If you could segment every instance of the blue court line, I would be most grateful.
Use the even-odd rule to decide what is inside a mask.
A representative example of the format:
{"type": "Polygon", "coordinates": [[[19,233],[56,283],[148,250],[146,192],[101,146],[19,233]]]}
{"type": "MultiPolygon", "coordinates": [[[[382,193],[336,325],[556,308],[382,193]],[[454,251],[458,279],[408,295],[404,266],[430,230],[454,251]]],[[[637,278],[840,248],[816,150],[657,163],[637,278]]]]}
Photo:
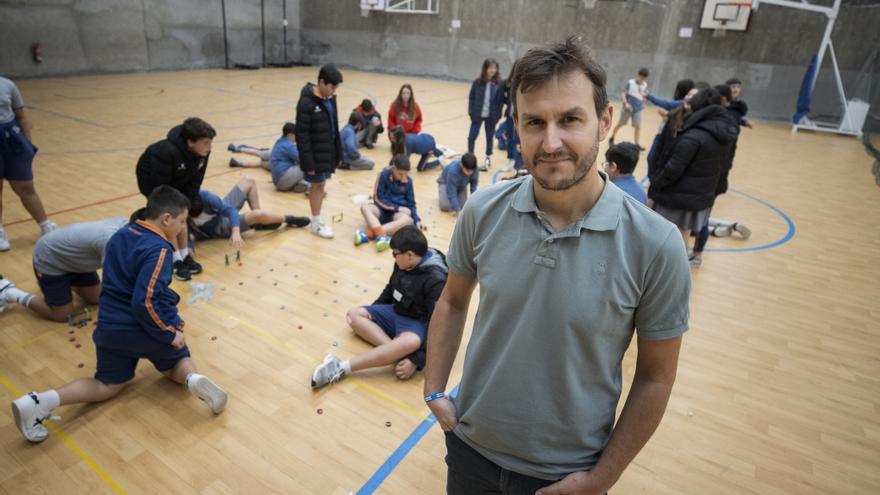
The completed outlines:
{"type": "Polygon", "coordinates": [[[794,223],[791,218],[782,211],[768,202],[759,198],[738,190],[731,189],[730,191],[748,198],[765,206],[783,218],[788,226],[788,231],[781,239],[764,245],[740,248],[707,248],[703,251],[716,252],[750,252],[770,249],[786,243],[794,237],[796,231],[794,223]]]}
{"type": "MultiPolygon", "coordinates": [[[[358,491],[356,495],[370,495],[374,493],[399,464],[437,422],[435,417],[432,413],[424,420],[417,427],[386,460],[358,491]]],[[[455,397],[459,391],[460,383],[450,392],[450,397],[455,397]]]]}

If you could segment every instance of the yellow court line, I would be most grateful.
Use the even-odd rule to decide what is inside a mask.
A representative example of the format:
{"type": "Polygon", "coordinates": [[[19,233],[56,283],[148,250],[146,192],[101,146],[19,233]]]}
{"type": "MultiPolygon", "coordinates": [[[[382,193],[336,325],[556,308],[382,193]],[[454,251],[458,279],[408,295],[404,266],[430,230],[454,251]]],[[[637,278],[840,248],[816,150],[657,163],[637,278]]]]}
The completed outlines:
{"type": "MultiPolygon", "coordinates": [[[[60,437],[66,446],[78,456],[108,485],[117,493],[121,495],[127,494],[102,468],[67,436],[60,427],[56,426],[50,421],[43,424],[53,433],[60,437]]],[[[21,391],[13,385],[11,381],[0,373],[0,382],[15,398],[23,395],[21,391]]]]}
{"type": "MultiPolygon", "coordinates": [[[[205,303],[204,306],[242,325],[265,339],[270,343],[286,351],[299,357],[312,364],[316,364],[321,361],[291,346],[285,342],[272,335],[256,325],[240,318],[210,303],[205,303]]],[[[351,382],[361,389],[384,401],[393,405],[403,411],[413,415],[421,420],[427,419],[428,414],[419,411],[399,401],[355,378],[350,378],[351,382]]]]}

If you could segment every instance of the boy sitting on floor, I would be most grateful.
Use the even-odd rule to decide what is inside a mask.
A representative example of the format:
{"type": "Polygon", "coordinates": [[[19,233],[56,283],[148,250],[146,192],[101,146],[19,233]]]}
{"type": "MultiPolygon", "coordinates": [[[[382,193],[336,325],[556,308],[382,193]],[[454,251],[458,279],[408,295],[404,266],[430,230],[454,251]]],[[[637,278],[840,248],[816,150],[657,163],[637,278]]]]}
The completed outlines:
{"type": "Polygon", "coordinates": [[[390,236],[406,225],[418,224],[420,218],[417,213],[412,181],[408,176],[411,166],[407,155],[397,153],[392,160],[390,166],[382,170],[377,178],[373,193],[373,204],[366,204],[361,206],[361,212],[367,223],[366,231],[356,230],[354,244],[359,245],[375,239],[377,251],[385,251],[390,245],[390,236]]]}
{"type": "Polygon", "coordinates": [[[26,439],[32,442],[42,442],[49,433],[42,421],[52,418],[52,411],[60,405],[100,402],[113,398],[134,378],[139,359],[149,359],[158,370],[206,402],[214,414],[222,413],[227,401],[227,394],[207,377],[198,374],[184,337],[184,323],[178,314],[177,305],[180,298],[171,288],[173,246],[170,242],[185,228],[189,200],[172,186],[162,185],[152,190],[145,209],[135,213],[133,222],[113,235],[107,244],[99,306],[100,315],[92,337],[96,347],[97,362],[94,378],[81,378],[55,389],[39,393],[31,392],[13,401],[11,405],[15,423],[26,439]]]}
{"type": "Polygon", "coordinates": [[[309,225],[310,218],[279,214],[260,209],[258,191],[254,180],[246,175],[233,187],[224,199],[204,189],[200,190],[198,199],[194,201],[189,211],[189,225],[195,239],[200,240],[216,238],[228,238],[233,246],[240,248],[244,243],[241,233],[252,228],[259,230],[273,230],[279,228],[283,222],[289,226],[303,227],[309,225]],[[246,201],[252,210],[242,215],[238,212],[246,201]]]}
{"type": "Polygon", "coordinates": [[[394,374],[401,380],[408,379],[425,364],[425,348],[428,325],[436,303],[440,296],[446,283],[448,270],[444,256],[440,251],[428,247],[427,239],[416,226],[407,226],[400,229],[391,239],[391,246],[395,261],[395,267],[388,283],[379,298],[370,306],[357,307],[348,311],[346,319],[353,332],[375,348],[343,362],[329,354],[313,372],[311,386],[316,389],[338,381],[346,375],[365,369],[395,364],[394,374]]]}

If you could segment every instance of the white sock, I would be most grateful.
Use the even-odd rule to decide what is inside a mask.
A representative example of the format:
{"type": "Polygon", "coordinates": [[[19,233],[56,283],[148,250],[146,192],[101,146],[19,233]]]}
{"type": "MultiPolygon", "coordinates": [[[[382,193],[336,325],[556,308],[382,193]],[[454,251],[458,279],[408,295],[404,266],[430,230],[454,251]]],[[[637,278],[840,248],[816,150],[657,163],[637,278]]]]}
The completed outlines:
{"type": "Polygon", "coordinates": [[[184,249],[182,250],[176,250],[173,255],[173,261],[182,261],[186,256],[187,252],[188,251],[184,249]]]}
{"type": "Polygon", "coordinates": [[[350,375],[352,372],[351,368],[351,364],[349,360],[345,360],[340,363],[346,375],[350,375]]]}
{"type": "Polygon", "coordinates": [[[311,223],[314,225],[318,225],[322,223],[321,216],[319,215],[313,215],[311,218],[311,223]]]}
{"type": "Polygon", "coordinates": [[[202,375],[200,375],[196,373],[192,373],[188,374],[185,380],[185,386],[186,384],[188,390],[192,390],[190,388],[190,381],[191,379],[200,377],[202,375]]]}
{"type": "Polygon", "coordinates": [[[60,405],[60,397],[56,390],[52,389],[45,392],[38,393],[37,395],[39,403],[38,408],[40,415],[47,415],[60,405]]]}
{"type": "Polygon", "coordinates": [[[39,225],[41,228],[49,225],[52,223],[47,217],[47,219],[39,223],[39,225]]]}
{"type": "Polygon", "coordinates": [[[3,296],[6,301],[9,302],[15,301],[24,306],[28,305],[33,295],[16,287],[9,287],[3,292],[3,296]]]}

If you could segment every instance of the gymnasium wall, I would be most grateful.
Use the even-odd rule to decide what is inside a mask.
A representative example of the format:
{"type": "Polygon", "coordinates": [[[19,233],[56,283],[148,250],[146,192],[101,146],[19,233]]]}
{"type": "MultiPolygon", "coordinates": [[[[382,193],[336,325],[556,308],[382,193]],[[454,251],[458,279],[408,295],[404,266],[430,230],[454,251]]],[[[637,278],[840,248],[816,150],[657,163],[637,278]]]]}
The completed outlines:
{"type": "MultiPolygon", "coordinates": [[[[692,0],[442,0],[439,15],[372,13],[363,18],[357,0],[302,0],[302,56],[315,63],[330,61],[365,69],[467,79],[476,78],[483,58],[496,57],[505,76],[515,58],[536,44],[557,40],[569,33],[582,34],[607,69],[612,96],[619,99],[618,88],[643,65],[653,70],[649,88],[658,95],[671,96],[676,80],[686,77],[717,84],[736,74],[746,85],[745,95],[754,116],[789,120],[794,111],[797,93],[810,57],[818,48],[825,25],[824,15],[765,5],[753,13],[748,32],[714,37],[712,32],[698,29],[704,1],[692,0]],[[679,38],[679,27],[694,27],[692,38],[679,38]],[[451,29],[452,19],[461,19],[460,29],[451,29]]],[[[880,1],[846,0],[832,36],[847,92],[856,82],[859,69],[878,44],[877,28],[880,24],[880,1]]],[[[834,82],[830,74],[820,74],[813,103],[814,113],[837,114],[834,82]]]]}
{"type": "MultiPolygon", "coordinates": [[[[218,67],[225,65],[221,0],[0,0],[0,74],[9,77],[32,77],[88,73],[218,67]],[[30,48],[35,41],[42,44],[45,59],[39,65],[32,60],[30,48]]],[[[227,33],[230,63],[260,64],[262,60],[260,0],[226,0],[227,33]]],[[[287,52],[289,61],[299,59],[299,0],[265,0],[266,62],[283,62],[284,40],[282,25],[283,3],[287,3],[287,52]]]]}

